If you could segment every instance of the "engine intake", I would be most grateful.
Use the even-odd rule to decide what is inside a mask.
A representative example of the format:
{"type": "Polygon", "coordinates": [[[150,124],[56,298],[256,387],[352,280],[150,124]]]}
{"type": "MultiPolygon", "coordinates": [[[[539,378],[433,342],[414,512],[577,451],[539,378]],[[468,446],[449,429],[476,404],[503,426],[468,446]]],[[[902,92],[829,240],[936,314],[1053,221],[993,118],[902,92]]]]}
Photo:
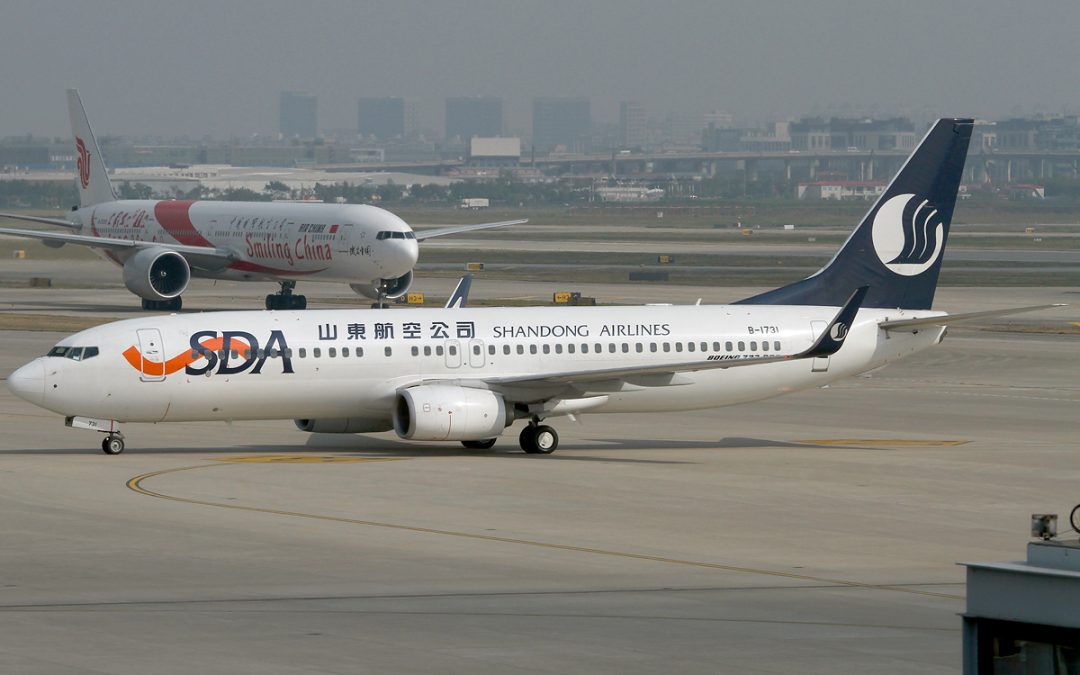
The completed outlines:
{"type": "Polygon", "coordinates": [[[123,281],[128,290],[145,300],[168,300],[181,295],[186,289],[191,277],[190,268],[186,259],[178,253],[164,248],[145,248],[127,259],[123,266],[123,281]]]}
{"type": "Polygon", "coordinates": [[[393,413],[394,429],[400,437],[410,440],[440,441],[449,440],[481,440],[499,436],[508,424],[506,404],[502,397],[490,391],[486,390],[446,385],[423,385],[403,390],[398,394],[393,413]]]}
{"type": "Polygon", "coordinates": [[[358,418],[302,419],[293,420],[299,430],[312,433],[364,433],[388,431],[393,427],[388,419],[358,418]]]}

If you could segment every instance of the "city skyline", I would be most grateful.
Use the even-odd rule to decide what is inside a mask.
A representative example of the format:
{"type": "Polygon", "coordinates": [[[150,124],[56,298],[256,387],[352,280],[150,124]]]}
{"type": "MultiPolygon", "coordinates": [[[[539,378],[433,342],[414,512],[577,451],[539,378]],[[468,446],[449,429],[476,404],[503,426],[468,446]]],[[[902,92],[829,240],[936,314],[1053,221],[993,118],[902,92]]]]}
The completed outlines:
{"type": "Polygon", "coordinates": [[[594,119],[618,124],[620,101],[639,101],[652,116],[723,110],[748,123],[818,114],[875,114],[927,118],[945,114],[998,118],[1041,111],[1059,113],[1080,109],[1080,45],[1071,33],[1080,22],[1080,6],[1063,0],[1023,4],[1002,0],[959,0],[946,6],[924,0],[907,3],[846,3],[841,0],[736,2],[681,0],[661,6],[637,0],[505,4],[487,0],[435,3],[406,0],[370,6],[334,0],[312,4],[298,22],[295,5],[284,0],[168,3],[115,0],[106,6],[61,0],[8,3],[0,30],[0,58],[11,66],[0,72],[0,86],[5,92],[0,135],[62,135],[66,130],[63,90],[78,87],[101,135],[227,137],[271,133],[276,129],[279,91],[305,91],[319,98],[319,128],[340,129],[354,126],[358,97],[399,97],[420,102],[419,127],[442,130],[443,102],[448,97],[493,96],[505,100],[506,133],[529,129],[532,100],[538,97],[589,97],[594,119]]]}

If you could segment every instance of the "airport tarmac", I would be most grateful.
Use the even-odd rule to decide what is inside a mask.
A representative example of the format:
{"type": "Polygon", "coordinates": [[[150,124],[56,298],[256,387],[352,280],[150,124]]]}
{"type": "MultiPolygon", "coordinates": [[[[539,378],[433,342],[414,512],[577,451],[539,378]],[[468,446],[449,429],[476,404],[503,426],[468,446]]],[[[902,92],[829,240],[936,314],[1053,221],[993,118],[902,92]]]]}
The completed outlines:
{"type": "MultiPolygon", "coordinates": [[[[960,668],[960,616],[965,604],[961,561],[1023,558],[1031,512],[1067,513],[1079,501],[1080,371],[1076,335],[992,331],[952,328],[944,344],[873,374],[816,390],[732,408],[675,414],[583,416],[580,424],[555,420],[563,441],[555,456],[526,456],[516,448],[516,424],[490,452],[466,452],[459,445],[407,443],[392,435],[312,437],[286,421],[125,426],[129,449],[118,458],[103,455],[95,433],[66,429],[60,418],[0,392],[0,671],[25,673],[427,673],[794,673],[957,673],[960,668]]],[[[134,298],[117,286],[97,289],[0,288],[0,319],[6,314],[137,316],[134,298]]],[[[941,288],[937,307],[953,311],[1077,300],[1074,288],[941,288]]],[[[758,289],[596,285],[586,292],[605,298],[685,302],[734,300],[758,289]]],[[[0,377],[47,349],[64,333],[0,330],[0,377]]],[[[270,286],[197,283],[188,304],[193,310],[255,305],[270,286]]],[[[546,285],[499,281],[499,294],[546,298],[553,289],[546,285]]],[[[1080,320],[1076,306],[1016,320],[1068,325],[1080,320]]],[[[440,289],[454,280],[420,280],[440,289]]]]}

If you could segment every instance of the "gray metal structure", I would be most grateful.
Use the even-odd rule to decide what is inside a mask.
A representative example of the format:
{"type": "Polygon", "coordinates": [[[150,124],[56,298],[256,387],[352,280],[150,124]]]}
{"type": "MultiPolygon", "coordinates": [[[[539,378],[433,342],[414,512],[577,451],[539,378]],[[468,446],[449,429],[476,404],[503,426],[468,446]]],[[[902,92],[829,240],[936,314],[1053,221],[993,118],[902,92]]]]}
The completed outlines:
{"type": "Polygon", "coordinates": [[[1080,542],[1055,540],[1028,543],[1026,561],[982,563],[975,562],[963,563],[967,568],[967,608],[963,616],[963,663],[965,675],[980,675],[992,673],[1080,673],[1080,542]]]}

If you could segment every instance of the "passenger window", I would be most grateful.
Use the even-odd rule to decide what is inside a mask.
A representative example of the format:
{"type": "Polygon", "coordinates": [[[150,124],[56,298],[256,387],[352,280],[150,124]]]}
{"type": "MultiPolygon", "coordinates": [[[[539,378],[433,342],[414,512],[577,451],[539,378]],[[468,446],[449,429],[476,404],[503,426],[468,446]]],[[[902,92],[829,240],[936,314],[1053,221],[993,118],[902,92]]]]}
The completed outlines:
{"type": "Polygon", "coordinates": [[[491,355],[495,355],[496,353],[496,349],[494,345],[489,345],[488,348],[488,354],[491,355]]]}
{"type": "Polygon", "coordinates": [[[557,354],[561,354],[563,350],[563,348],[561,344],[556,344],[555,347],[555,353],[557,354]]]}
{"type": "Polygon", "coordinates": [[[602,344],[600,343],[595,343],[594,346],[594,353],[599,354],[603,353],[602,352],[602,344]]]}
{"type": "Polygon", "coordinates": [[[222,349],[217,352],[219,359],[223,360],[226,358],[227,354],[226,350],[222,349]]]}
{"type": "Polygon", "coordinates": [[[629,344],[627,343],[621,343],[621,349],[622,353],[628,353],[629,351],[629,344]]]}
{"type": "Polygon", "coordinates": [[[235,359],[239,358],[239,354],[237,349],[232,349],[231,352],[231,359],[235,359]]]}
{"type": "Polygon", "coordinates": [[[341,350],[342,357],[349,357],[350,353],[350,349],[347,347],[343,347],[341,350]]]}
{"type": "Polygon", "coordinates": [[[567,345],[567,349],[568,353],[572,354],[575,353],[575,344],[571,343],[567,345]]]}
{"type": "Polygon", "coordinates": [[[448,350],[448,354],[452,356],[456,356],[457,354],[457,347],[452,345],[447,348],[448,350]]]}
{"type": "Polygon", "coordinates": [[[750,344],[750,351],[757,351],[757,342],[755,341],[751,341],[750,344]]]}
{"type": "Polygon", "coordinates": [[[763,341],[762,344],[762,350],[765,351],[769,351],[769,344],[767,341],[763,341]]]}
{"type": "Polygon", "coordinates": [[[269,354],[270,358],[277,358],[279,355],[279,350],[275,349],[271,349],[270,351],[269,349],[269,354]]]}
{"type": "Polygon", "coordinates": [[[580,347],[581,347],[581,353],[585,354],[589,353],[589,347],[587,343],[582,343],[580,347]]]}
{"type": "Polygon", "coordinates": [[[385,356],[389,357],[392,356],[392,348],[388,346],[384,348],[384,352],[385,356]]]}
{"type": "Polygon", "coordinates": [[[545,344],[543,345],[542,346],[542,350],[543,354],[550,354],[550,345],[546,344],[545,344]]]}
{"type": "Polygon", "coordinates": [[[737,347],[738,345],[738,351],[742,352],[745,351],[745,344],[743,341],[739,341],[737,347]]]}
{"type": "Polygon", "coordinates": [[[695,343],[691,342],[687,342],[687,349],[690,353],[695,351],[695,343]]]}
{"type": "MultiPolygon", "coordinates": [[[[431,356],[432,352],[431,347],[429,346],[424,346],[423,351],[425,356],[431,356]]],[[[491,348],[494,349],[494,347],[491,348]]]]}
{"type": "Polygon", "coordinates": [[[321,355],[321,349],[317,347],[312,349],[313,358],[319,358],[321,355]]]}
{"type": "Polygon", "coordinates": [[[520,344],[516,346],[516,351],[518,355],[523,355],[524,353],[524,346],[520,344]]]}
{"type": "Polygon", "coordinates": [[[247,349],[243,350],[242,355],[245,360],[249,360],[251,357],[251,351],[250,349],[247,349]]]}
{"type": "Polygon", "coordinates": [[[662,343],[662,348],[664,352],[670,352],[671,350],[671,344],[666,342],[662,343]]]}
{"type": "MultiPolygon", "coordinates": [[[[193,349],[191,353],[191,357],[192,359],[196,359],[200,358],[200,352],[196,350],[193,349]]],[[[49,356],[53,356],[54,349],[47,355],[49,356]]]]}
{"type": "Polygon", "coordinates": [[[713,351],[717,352],[721,350],[721,346],[719,342],[713,342],[713,351]]]}
{"type": "Polygon", "coordinates": [[[355,351],[356,356],[358,357],[362,357],[364,353],[363,348],[359,347],[357,347],[355,351]]]}
{"type": "Polygon", "coordinates": [[[284,354],[285,358],[287,358],[291,359],[293,354],[292,348],[288,348],[284,350],[284,354]]]}
{"type": "Polygon", "coordinates": [[[331,346],[328,350],[328,355],[330,358],[334,358],[338,355],[337,354],[336,348],[332,347],[331,346]]]}
{"type": "Polygon", "coordinates": [[[614,343],[609,343],[608,349],[609,353],[616,353],[616,344],[614,343]]]}
{"type": "Polygon", "coordinates": [[[299,348],[298,352],[299,358],[304,359],[302,358],[306,358],[306,348],[299,348]]]}
{"type": "Polygon", "coordinates": [[[678,352],[682,352],[683,350],[683,343],[679,342],[675,343],[675,351],[678,352]]]}
{"type": "Polygon", "coordinates": [[[508,344],[503,346],[503,351],[504,355],[510,355],[511,353],[511,348],[508,344]]]}
{"type": "Polygon", "coordinates": [[[704,352],[709,350],[708,349],[708,343],[706,342],[701,342],[700,345],[700,351],[704,352]]]}
{"type": "Polygon", "coordinates": [[[419,348],[416,346],[412,346],[411,349],[411,355],[415,357],[419,355],[419,348]]]}
{"type": "Polygon", "coordinates": [[[444,350],[442,346],[436,346],[435,352],[436,351],[436,356],[443,356],[444,354],[444,350]]]}
{"type": "Polygon", "coordinates": [[[638,353],[642,353],[644,349],[644,347],[643,343],[636,343],[635,346],[635,351],[638,353]]]}
{"type": "Polygon", "coordinates": [[[780,351],[781,349],[780,342],[775,340],[773,344],[775,352],[776,351],[780,351]]]}
{"type": "Polygon", "coordinates": [[[727,341],[726,343],[725,341],[725,349],[728,353],[729,352],[733,351],[733,344],[731,341],[727,341]]]}
{"type": "Polygon", "coordinates": [[[537,354],[537,347],[535,344],[531,344],[529,347],[530,354],[534,354],[533,355],[537,354]]]}

